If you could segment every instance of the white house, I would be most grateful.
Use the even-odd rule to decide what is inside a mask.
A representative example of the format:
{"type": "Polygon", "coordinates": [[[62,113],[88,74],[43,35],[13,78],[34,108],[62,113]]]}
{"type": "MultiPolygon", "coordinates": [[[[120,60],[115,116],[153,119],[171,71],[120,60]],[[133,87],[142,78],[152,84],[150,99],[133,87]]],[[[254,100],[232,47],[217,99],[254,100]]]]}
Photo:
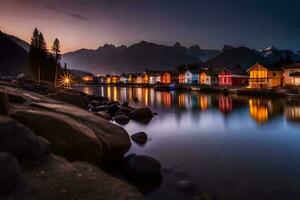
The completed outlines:
{"type": "Polygon", "coordinates": [[[300,61],[299,63],[295,63],[284,67],[284,72],[283,76],[284,80],[284,86],[300,86],[300,61]]]}
{"type": "Polygon", "coordinates": [[[218,77],[217,73],[215,73],[211,71],[204,71],[200,73],[199,78],[199,84],[203,85],[207,85],[212,86],[218,85],[218,77]]]}
{"type": "Polygon", "coordinates": [[[185,73],[185,83],[190,84],[198,84],[199,80],[199,71],[197,70],[187,70],[185,73]]]}
{"type": "Polygon", "coordinates": [[[149,84],[154,84],[162,82],[161,81],[161,77],[160,73],[156,72],[158,73],[154,72],[156,73],[150,73],[149,78],[149,84]]]}

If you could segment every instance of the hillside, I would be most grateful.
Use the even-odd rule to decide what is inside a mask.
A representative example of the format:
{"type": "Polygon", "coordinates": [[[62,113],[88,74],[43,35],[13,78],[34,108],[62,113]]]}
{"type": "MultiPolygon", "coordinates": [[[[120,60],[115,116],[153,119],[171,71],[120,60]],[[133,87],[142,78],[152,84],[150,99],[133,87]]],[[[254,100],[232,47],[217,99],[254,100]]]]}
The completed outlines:
{"type": "Polygon", "coordinates": [[[249,67],[258,62],[265,63],[270,63],[270,60],[269,60],[261,55],[258,51],[249,49],[249,48],[244,47],[240,47],[236,48],[226,46],[225,50],[220,54],[214,58],[213,58],[204,64],[207,68],[208,67],[216,69],[221,69],[225,67],[230,68],[230,67],[234,67],[238,65],[242,66],[245,69],[249,68],[249,67]]]}
{"type": "Polygon", "coordinates": [[[15,76],[23,72],[25,72],[27,63],[28,53],[26,50],[14,42],[5,34],[1,32],[0,33],[0,75],[3,76],[15,76]]]}
{"type": "MultiPolygon", "coordinates": [[[[179,50],[176,46],[167,46],[143,41],[139,43],[134,44],[128,47],[124,46],[116,47],[113,45],[105,45],[95,50],[82,49],[74,52],[64,54],[62,62],[67,62],[69,67],[77,69],[81,69],[94,72],[95,73],[110,73],[114,72],[118,73],[127,72],[136,72],[143,71],[147,69],[156,70],[169,70],[174,68],[174,66],[185,64],[202,63],[200,56],[189,54],[187,48],[182,48],[183,51],[179,50]]],[[[198,55],[201,54],[198,50],[198,55]]]]}

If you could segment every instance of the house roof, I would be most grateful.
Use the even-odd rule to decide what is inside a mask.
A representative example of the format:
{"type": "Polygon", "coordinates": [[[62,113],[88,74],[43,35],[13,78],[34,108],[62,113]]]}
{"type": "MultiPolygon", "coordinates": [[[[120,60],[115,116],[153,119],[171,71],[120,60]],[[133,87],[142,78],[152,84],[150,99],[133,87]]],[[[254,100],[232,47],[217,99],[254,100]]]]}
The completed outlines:
{"type": "Polygon", "coordinates": [[[257,66],[258,65],[262,66],[271,71],[282,71],[282,67],[278,65],[273,64],[271,65],[272,64],[260,63],[256,63],[256,64],[250,67],[247,71],[250,71],[252,68],[257,66]]]}
{"type": "Polygon", "coordinates": [[[248,75],[247,71],[243,69],[238,67],[233,67],[235,68],[229,68],[231,69],[225,68],[221,71],[225,70],[228,71],[233,74],[240,75],[248,75]]]}
{"type": "Polygon", "coordinates": [[[215,71],[209,70],[204,70],[199,73],[204,73],[210,76],[216,76],[219,74],[215,71]]]}
{"type": "Polygon", "coordinates": [[[300,76],[300,72],[292,72],[294,73],[290,73],[289,76],[294,77],[299,77],[300,76]]]}
{"type": "Polygon", "coordinates": [[[300,67],[300,62],[296,63],[294,63],[290,65],[285,66],[284,69],[299,69],[300,67]]]}
{"type": "Polygon", "coordinates": [[[193,74],[199,74],[200,72],[200,70],[194,69],[188,69],[190,70],[186,70],[185,74],[187,71],[191,72],[193,74]]]}

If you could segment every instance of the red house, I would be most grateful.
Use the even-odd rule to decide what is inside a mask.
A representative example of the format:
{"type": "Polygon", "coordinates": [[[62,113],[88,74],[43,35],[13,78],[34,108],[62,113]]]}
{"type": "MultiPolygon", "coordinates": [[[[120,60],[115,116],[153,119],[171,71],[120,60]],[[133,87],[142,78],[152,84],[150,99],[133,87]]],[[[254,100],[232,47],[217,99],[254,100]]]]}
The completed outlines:
{"type": "Polygon", "coordinates": [[[222,87],[228,87],[243,86],[247,86],[248,84],[249,76],[247,72],[239,68],[235,68],[237,69],[225,69],[219,72],[218,76],[219,80],[219,86],[222,87]]]}

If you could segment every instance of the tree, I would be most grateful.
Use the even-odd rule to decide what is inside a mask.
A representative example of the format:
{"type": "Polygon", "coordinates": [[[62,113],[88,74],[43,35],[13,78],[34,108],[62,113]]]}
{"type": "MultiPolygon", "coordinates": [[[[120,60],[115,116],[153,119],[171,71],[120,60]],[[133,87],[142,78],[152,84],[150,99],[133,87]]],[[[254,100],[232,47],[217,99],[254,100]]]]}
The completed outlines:
{"type": "Polygon", "coordinates": [[[28,71],[29,75],[32,79],[36,80],[36,79],[38,75],[38,71],[39,53],[39,41],[40,33],[38,29],[36,28],[35,28],[31,39],[31,43],[29,53],[29,66],[28,71]]]}
{"type": "Polygon", "coordinates": [[[57,85],[57,78],[59,61],[61,59],[61,55],[60,52],[61,54],[60,47],[60,41],[56,38],[53,43],[52,50],[52,52],[54,55],[56,63],[55,70],[55,88],[57,85]]]}

